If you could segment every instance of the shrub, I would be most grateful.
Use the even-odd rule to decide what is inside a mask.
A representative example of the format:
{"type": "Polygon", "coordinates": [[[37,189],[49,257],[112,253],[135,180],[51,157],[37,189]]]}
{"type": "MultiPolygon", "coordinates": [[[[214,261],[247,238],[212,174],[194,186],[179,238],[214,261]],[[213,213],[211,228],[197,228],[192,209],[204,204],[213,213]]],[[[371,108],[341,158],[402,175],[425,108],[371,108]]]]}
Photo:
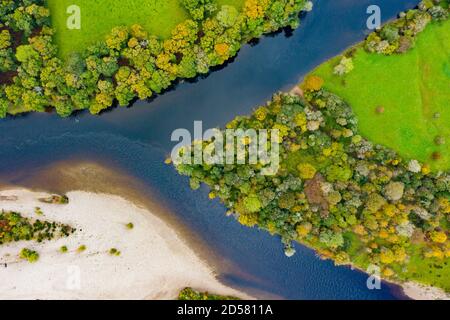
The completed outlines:
{"type": "Polygon", "coordinates": [[[352,58],[342,57],[342,58],[339,63],[334,69],[334,74],[339,75],[337,76],[342,76],[350,72],[354,69],[353,61],[352,58]]]}
{"type": "Polygon", "coordinates": [[[31,263],[35,263],[39,258],[39,254],[35,251],[27,248],[23,248],[20,252],[19,256],[21,257],[19,258],[26,260],[31,263]]]}

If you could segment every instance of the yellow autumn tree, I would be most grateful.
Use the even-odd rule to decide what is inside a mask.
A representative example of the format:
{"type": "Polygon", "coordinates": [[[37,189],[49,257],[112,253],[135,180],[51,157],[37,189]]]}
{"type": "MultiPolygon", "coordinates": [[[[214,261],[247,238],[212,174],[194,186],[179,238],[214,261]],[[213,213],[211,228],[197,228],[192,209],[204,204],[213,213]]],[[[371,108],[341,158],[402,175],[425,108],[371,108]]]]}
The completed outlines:
{"type": "Polygon", "coordinates": [[[269,0],[246,0],[245,4],[244,5],[244,11],[246,16],[251,19],[256,20],[256,19],[264,17],[265,12],[267,9],[271,1],[269,0]]]}
{"type": "Polygon", "coordinates": [[[356,225],[355,225],[353,229],[354,232],[359,235],[363,235],[367,234],[367,231],[366,231],[364,226],[360,224],[356,225]]]}
{"type": "Polygon", "coordinates": [[[144,30],[144,29],[141,25],[137,24],[135,24],[131,26],[130,31],[132,36],[140,40],[147,39],[148,37],[148,32],[144,30]]]}
{"type": "Polygon", "coordinates": [[[215,51],[218,55],[222,57],[226,57],[228,55],[229,51],[229,45],[225,43],[215,44],[215,51]]]}
{"type": "Polygon", "coordinates": [[[350,263],[350,258],[348,254],[344,251],[341,251],[337,253],[334,258],[336,266],[337,265],[344,265],[350,263]]]}
{"type": "Polygon", "coordinates": [[[256,225],[258,221],[258,217],[257,213],[251,213],[245,212],[247,213],[241,213],[239,216],[238,221],[243,225],[250,227],[252,227],[256,225]]]}
{"type": "Polygon", "coordinates": [[[302,179],[312,179],[315,175],[317,171],[315,168],[315,167],[308,163],[300,163],[297,167],[299,174],[302,179]]]}
{"type": "Polygon", "coordinates": [[[10,33],[7,29],[0,31],[0,49],[4,49],[9,47],[11,44],[11,37],[10,33]]]}
{"type": "Polygon", "coordinates": [[[260,107],[255,111],[255,115],[256,119],[260,121],[264,121],[266,119],[268,112],[267,108],[263,107],[260,107]]]}
{"type": "Polygon", "coordinates": [[[395,260],[395,256],[393,252],[389,249],[385,248],[381,251],[380,256],[380,262],[384,264],[390,264],[394,262],[395,260]]]}
{"type": "Polygon", "coordinates": [[[128,29],[127,27],[117,27],[113,28],[109,35],[106,38],[106,42],[107,46],[111,49],[120,50],[124,44],[125,43],[127,42],[129,36],[128,29]]]}
{"type": "Polygon", "coordinates": [[[443,213],[447,213],[450,214],[450,200],[445,198],[440,198],[439,200],[439,204],[441,209],[443,213]]]}
{"type": "Polygon", "coordinates": [[[433,231],[430,233],[430,237],[433,242],[440,243],[445,243],[447,240],[447,236],[445,232],[441,231],[433,231]]]}
{"type": "Polygon", "coordinates": [[[389,268],[384,268],[382,272],[382,274],[383,276],[388,278],[394,275],[395,274],[393,270],[389,268]]]}
{"type": "Polygon", "coordinates": [[[312,224],[308,222],[304,222],[304,223],[298,225],[296,228],[297,233],[300,238],[304,238],[305,237],[309,234],[312,229],[312,224]]]}
{"type": "Polygon", "coordinates": [[[445,253],[437,246],[433,246],[424,253],[426,254],[424,254],[426,258],[432,258],[443,259],[445,255],[445,253]]]}
{"type": "Polygon", "coordinates": [[[302,85],[302,89],[303,89],[306,91],[317,91],[321,89],[324,83],[324,81],[321,77],[313,75],[309,75],[305,80],[302,85]]]}

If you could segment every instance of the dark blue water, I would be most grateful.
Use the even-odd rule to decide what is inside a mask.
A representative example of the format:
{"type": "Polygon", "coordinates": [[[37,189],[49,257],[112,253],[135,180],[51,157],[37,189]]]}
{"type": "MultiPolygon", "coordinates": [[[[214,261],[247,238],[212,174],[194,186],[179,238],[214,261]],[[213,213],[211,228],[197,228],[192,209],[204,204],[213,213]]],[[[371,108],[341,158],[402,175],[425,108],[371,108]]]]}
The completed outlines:
{"type": "Polygon", "coordinates": [[[391,19],[398,13],[417,4],[417,0],[316,0],[314,10],[304,18],[302,26],[289,37],[282,33],[262,39],[257,45],[244,47],[235,61],[195,83],[184,83],[150,102],[138,102],[131,108],[118,108],[96,117],[82,113],[67,119],[47,114],[32,114],[0,121],[0,177],[9,182],[18,182],[41,167],[63,160],[91,160],[120,168],[158,192],[161,202],[173,211],[179,221],[195,233],[214,251],[219,269],[223,271],[222,278],[227,284],[233,285],[261,297],[274,296],[291,299],[390,299],[403,298],[397,288],[383,284],[382,290],[367,290],[366,275],[346,267],[334,267],[331,262],[318,260],[312,250],[296,245],[297,253],[292,259],[285,257],[279,239],[257,230],[245,228],[230,218],[225,217],[225,209],[220,203],[207,200],[207,190],[191,191],[185,178],[177,175],[172,167],[164,165],[163,161],[173,146],[169,136],[175,128],[192,129],[194,120],[202,120],[206,128],[222,126],[237,115],[249,113],[253,108],[269,99],[274,92],[292,87],[306,73],[323,61],[364,38],[366,33],[367,5],[377,4],[381,7],[383,20],[391,19]]]}

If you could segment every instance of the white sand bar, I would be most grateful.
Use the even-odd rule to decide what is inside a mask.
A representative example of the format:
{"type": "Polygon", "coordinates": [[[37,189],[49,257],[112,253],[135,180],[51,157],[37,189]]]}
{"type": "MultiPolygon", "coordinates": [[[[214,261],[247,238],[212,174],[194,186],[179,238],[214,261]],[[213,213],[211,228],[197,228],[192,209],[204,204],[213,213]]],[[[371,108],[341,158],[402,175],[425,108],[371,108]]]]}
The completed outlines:
{"type": "Polygon", "coordinates": [[[424,285],[414,282],[410,281],[403,284],[402,285],[404,293],[413,299],[418,300],[450,300],[450,295],[443,290],[439,288],[424,285]]]}
{"type": "Polygon", "coordinates": [[[66,205],[46,204],[39,202],[39,198],[49,196],[44,193],[38,193],[25,190],[2,190],[0,194],[0,209],[19,212],[25,216],[68,224],[78,229],[71,236],[41,243],[23,241],[0,246],[0,299],[174,299],[182,288],[190,287],[218,294],[246,297],[245,295],[223,285],[216,279],[213,270],[207,266],[167,224],[147,210],[138,207],[121,197],[77,191],[68,193],[70,203],[66,205]],[[19,251],[24,247],[35,250],[39,253],[40,257],[35,264],[18,258],[19,251]],[[120,256],[113,256],[108,253],[111,248],[116,248],[121,252],[120,256]],[[34,212],[35,207],[40,207],[45,215],[37,216],[34,212]],[[78,254],[77,248],[85,244],[86,250],[78,254]],[[61,246],[67,246],[68,252],[63,254],[59,250],[61,246]],[[131,221],[135,227],[130,230],[125,225],[131,221]]]}

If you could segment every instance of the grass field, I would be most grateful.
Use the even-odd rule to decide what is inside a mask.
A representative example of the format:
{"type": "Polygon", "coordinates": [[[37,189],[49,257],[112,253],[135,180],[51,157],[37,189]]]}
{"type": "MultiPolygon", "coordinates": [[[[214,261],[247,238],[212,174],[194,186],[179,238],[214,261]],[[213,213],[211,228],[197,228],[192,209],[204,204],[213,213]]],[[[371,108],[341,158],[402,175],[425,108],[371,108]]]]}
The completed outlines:
{"type": "Polygon", "coordinates": [[[402,278],[405,279],[416,280],[417,282],[442,288],[447,292],[450,292],[450,257],[442,260],[432,259],[424,259],[420,251],[420,247],[414,246],[410,249],[412,252],[410,262],[408,263],[407,272],[402,274],[402,278]]]}
{"type": "Polygon", "coordinates": [[[242,9],[243,6],[245,2],[245,0],[216,0],[218,6],[225,5],[231,5],[235,6],[238,10],[242,9]]]}
{"type": "MultiPolygon", "coordinates": [[[[57,31],[56,36],[56,41],[59,46],[59,53],[62,58],[66,57],[70,52],[83,50],[87,46],[95,41],[102,40],[110,32],[113,27],[138,23],[144,26],[149,33],[165,38],[170,36],[171,30],[179,23],[188,18],[188,14],[182,6],[179,0],[146,0],[148,1],[137,0],[47,0],[47,5],[51,11],[53,25],[57,31]],[[81,30],[69,30],[66,25],[69,15],[65,12],[70,5],[78,5],[81,10],[81,30]]],[[[217,0],[219,5],[230,4],[240,8],[245,0],[217,0]]]]}
{"type": "Polygon", "coordinates": [[[408,159],[416,159],[430,164],[433,170],[450,170],[450,31],[450,19],[443,23],[429,25],[424,32],[420,34],[414,49],[402,55],[386,56],[366,53],[362,48],[358,49],[353,59],[354,70],[342,77],[333,74],[333,68],[339,61],[339,56],[318,67],[313,73],[325,79],[325,88],[339,95],[349,102],[358,118],[361,133],[371,141],[390,147],[408,159]],[[446,143],[438,145],[434,142],[438,136],[443,137],[446,143]],[[439,152],[442,157],[438,160],[432,160],[433,152],[439,152]],[[386,110],[381,114],[376,112],[377,107],[382,107],[386,110]]]}

